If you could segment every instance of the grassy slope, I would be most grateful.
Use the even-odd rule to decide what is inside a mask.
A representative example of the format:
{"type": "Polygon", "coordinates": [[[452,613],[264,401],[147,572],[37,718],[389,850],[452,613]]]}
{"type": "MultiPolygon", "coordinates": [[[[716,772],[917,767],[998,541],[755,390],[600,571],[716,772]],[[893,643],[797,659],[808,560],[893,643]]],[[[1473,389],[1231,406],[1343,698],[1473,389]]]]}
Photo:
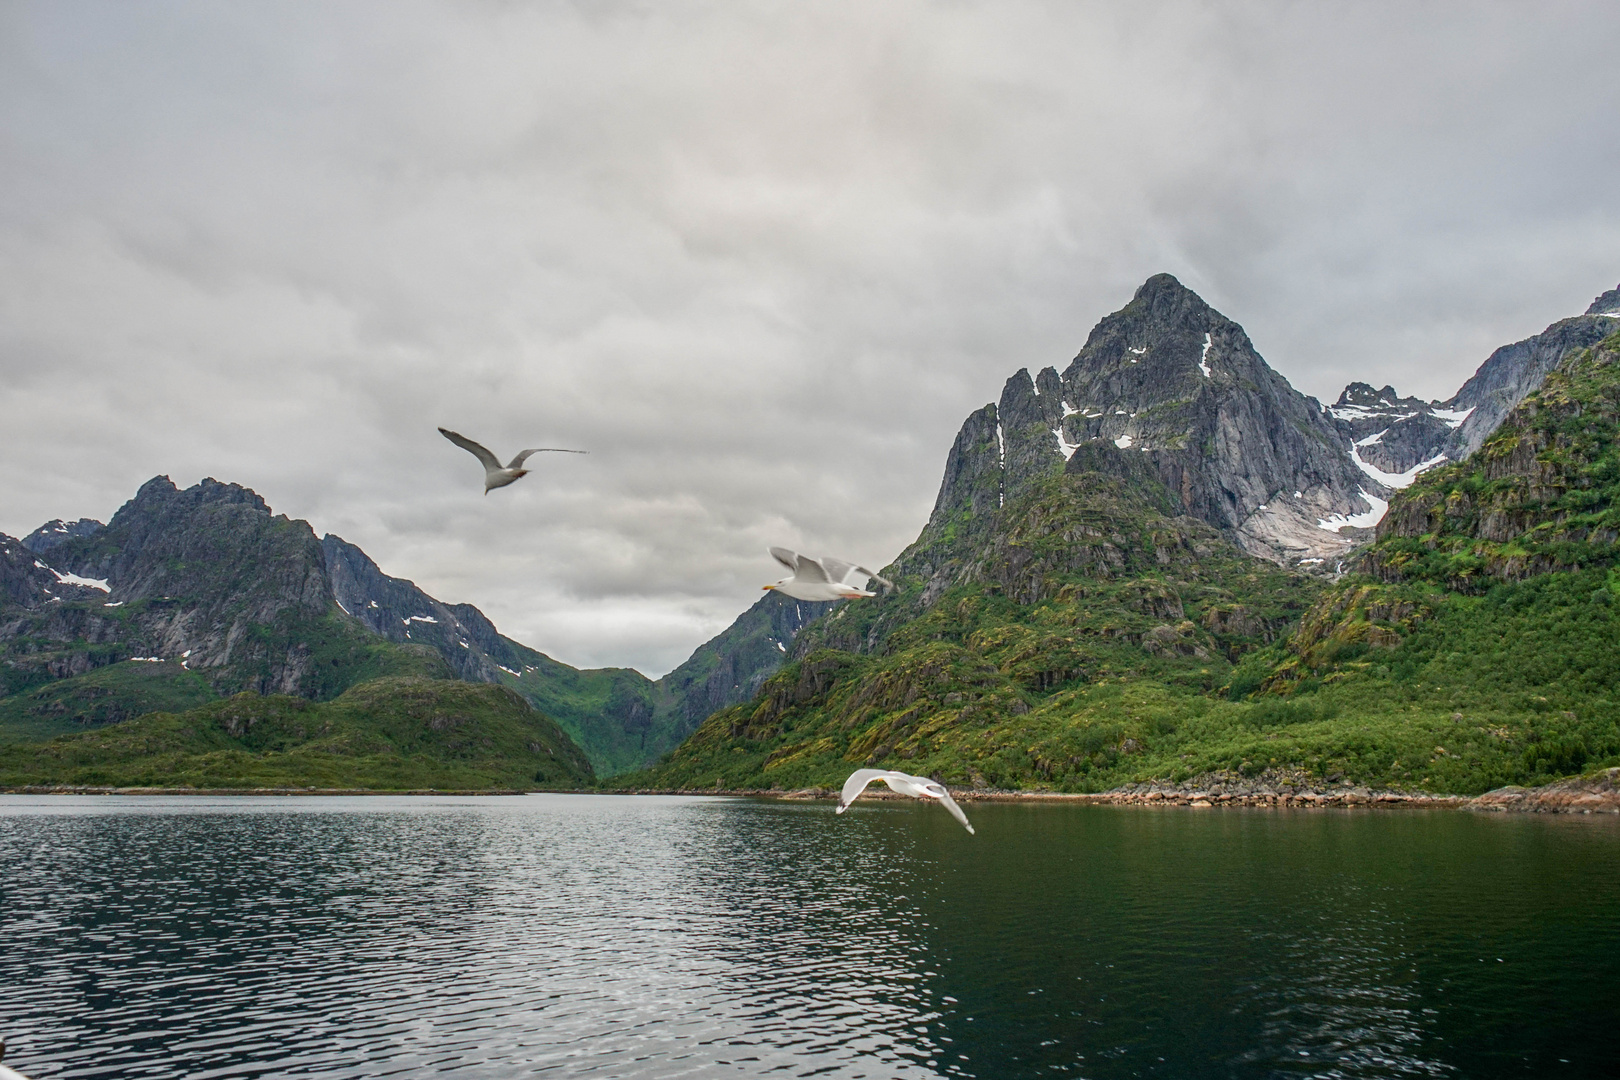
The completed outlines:
{"type": "Polygon", "coordinates": [[[0,743],[42,740],[122,721],[154,711],[180,711],[215,700],[218,696],[200,673],[188,671],[177,663],[124,661],[71,678],[46,683],[33,690],[0,698],[0,743]]]}
{"type": "MultiPolygon", "coordinates": [[[[226,669],[187,669],[174,662],[156,663],[116,660],[142,645],[140,624],[161,601],[137,601],[123,607],[94,613],[105,623],[130,625],[127,633],[115,629],[107,634],[117,643],[101,645],[78,641],[20,639],[12,645],[20,653],[34,645],[36,652],[24,654],[30,663],[40,656],[84,654],[97,666],[85,674],[47,682],[15,667],[8,669],[11,682],[3,687],[11,692],[0,698],[0,743],[47,738],[157,711],[185,709],[233,691],[245,680],[262,673],[263,660],[233,665],[226,669]]],[[[334,610],[315,618],[284,612],[272,624],[252,627],[251,635],[263,639],[268,651],[285,655],[296,648],[308,655],[307,687],[316,698],[328,699],[361,682],[389,676],[449,677],[451,673],[440,657],[427,647],[391,644],[334,610]]],[[[75,605],[63,605],[51,613],[57,615],[75,605]]]]}
{"type": "Polygon", "coordinates": [[[584,749],[597,775],[610,775],[632,769],[674,744],[676,736],[653,726],[653,681],[629,668],[575,669],[520,645],[516,647],[524,659],[521,675],[503,671],[501,681],[555,721],[584,749]]]}
{"type": "Polygon", "coordinates": [[[316,703],[300,698],[244,694],[179,713],[156,713],[99,730],[37,744],[0,747],[0,786],[77,785],[232,787],[345,787],[391,790],[419,788],[575,788],[591,782],[590,764],[565,733],[512,691],[496,686],[412,677],[392,677],[359,684],[332,701],[316,703]]]}
{"type": "Polygon", "coordinates": [[[939,774],[953,782],[1008,787],[1042,784],[1078,790],[1098,789],[1140,761],[1146,728],[1122,726],[1122,701],[1203,712],[1233,674],[1232,660],[1262,646],[1300,613],[1323,586],[1245,556],[1200,522],[1169,517],[1110,475],[1085,473],[1051,477],[1001,508],[1005,525],[981,553],[984,572],[922,608],[923,578],[902,580],[896,596],[846,606],[806,633],[806,644],[864,642],[882,630],[874,653],[821,648],[770,679],[757,700],[717,713],[661,764],[619,782],[624,786],[783,787],[833,783],[861,763],[939,774]]]}
{"type": "Polygon", "coordinates": [[[1205,554],[1188,561],[1169,539],[1175,525],[1124,491],[1106,499],[1098,476],[1004,507],[978,583],[953,588],[924,613],[913,581],[891,602],[850,605],[806,634],[833,645],[784,668],[755,701],[715,714],[687,743],[650,770],[615,781],[622,786],[779,788],[835,784],[861,763],[941,776],[950,783],[1082,791],[1217,772],[1283,775],[1470,794],[1508,783],[1533,784],[1620,762],[1620,574],[1615,550],[1620,474],[1620,340],[1619,336],[1565,363],[1475,459],[1422,479],[1391,507],[1392,522],[1419,521],[1419,527],[1388,529],[1366,560],[1376,575],[1352,576],[1329,590],[1254,563],[1204,539],[1205,554]],[[1287,642],[1265,644],[1258,630],[1289,611],[1311,605],[1287,642]],[[1074,553],[1110,533],[1117,560],[1074,553]],[[1037,567],[1037,576],[995,574],[1014,564],[1037,567]],[[1181,623],[1170,618],[1172,594],[1186,609],[1181,623]]]}

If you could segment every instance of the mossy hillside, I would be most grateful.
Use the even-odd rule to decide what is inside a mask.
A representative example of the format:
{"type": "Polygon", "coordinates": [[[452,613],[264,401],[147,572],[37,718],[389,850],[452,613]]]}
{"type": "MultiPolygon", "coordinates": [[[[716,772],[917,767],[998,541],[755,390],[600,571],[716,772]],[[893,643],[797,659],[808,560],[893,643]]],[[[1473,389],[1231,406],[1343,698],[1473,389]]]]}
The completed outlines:
{"type": "Polygon", "coordinates": [[[1550,571],[1615,566],[1620,532],[1620,333],[1569,356],[1516,408],[1476,454],[1463,463],[1426,474],[1394,501],[1366,561],[1367,571],[1386,581],[1430,581],[1461,590],[1480,591],[1501,580],[1515,580],[1550,571]]]}
{"type": "Polygon", "coordinates": [[[357,683],[388,676],[450,677],[450,669],[434,651],[422,646],[393,644],[370,633],[335,608],[316,616],[285,608],[265,624],[249,623],[229,665],[187,668],[179,661],[155,663],[125,660],[130,653],[149,654],[157,649],[147,627],[165,624],[186,608],[185,599],[137,600],[113,609],[98,601],[56,604],[42,611],[13,613],[0,679],[0,739],[47,737],[161,710],[185,708],[218,697],[269,684],[288,671],[297,673],[300,691],[315,699],[331,699],[357,683]]]}
{"type": "Polygon", "coordinates": [[[653,725],[653,683],[631,668],[575,669],[532,650],[517,647],[524,663],[519,675],[503,669],[500,681],[554,721],[585,751],[597,775],[607,776],[636,767],[676,743],[678,736],[653,725]]]}
{"type": "Polygon", "coordinates": [[[392,677],[359,684],[328,703],[282,695],[242,694],[181,713],[157,713],[88,733],[61,737],[48,742],[0,748],[0,786],[89,785],[221,788],[260,787],[359,788],[377,790],[515,788],[576,788],[589,784],[592,775],[585,757],[561,729],[508,688],[416,677],[392,677]]]}
{"type": "Polygon", "coordinates": [[[125,660],[77,676],[50,682],[0,699],[0,742],[37,741],[122,721],[152,712],[186,710],[217,699],[218,695],[201,674],[189,671],[177,663],[125,660]]]}
{"type": "Polygon", "coordinates": [[[1217,672],[1209,665],[1147,657],[1043,696],[1031,693],[978,652],[942,641],[881,657],[823,651],[794,663],[768,682],[760,700],[719,713],[655,769],[618,781],[632,787],[735,788],[836,787],[852,769],[868,763],[932,776],[960,786],[1097,792],[1130,783],[1221,774],[1289,773],[1306,782],[1344,781],[1380,787],[1473,795],[1506,784],[1536,785],[1620,761],[1620,604],[1591,599],[1605,584],[1604,574],[1584,571],[1504,584],[1483,595],[1421,594],[1421,615],[1393,640],[1344,648],[1304,674],[1252,694],[1294,660],[1281,645],[1255,651],[1224,673],[1229,682],[1205,690],[1217,672]]]}
{"type": "Polygon", "coordinates": [[[1136,495],[1127,479],[1104,472],[1078,471],[1039,479],[997,511],[1000,519],[974,552],[907,552],[894,595],[845,605],[801,634],[795,650],[812,650],[766,683],[760,698],[716,714],[660,765],[621,781],[630,786],[771,787],[833,782],[857,763],[939,771],[957,781],[1005,786],[1054,781],[1087,788],[1106,774],[1095,760],[1061,779],[1027,755],[1015,766],[1003,751],[1038,730],[1054,732],[1079,722],[1092,688],[1150,682],[1161,692],[1186,698],[1212,692],[1229,682],[1233,660],[1276,639],[1324,586],[1320,582],[1245,556],[1202,521],[1167,515],[1157,500],[1136,495]],[[962,582],[930,597],[943,565],[962,582]]]}

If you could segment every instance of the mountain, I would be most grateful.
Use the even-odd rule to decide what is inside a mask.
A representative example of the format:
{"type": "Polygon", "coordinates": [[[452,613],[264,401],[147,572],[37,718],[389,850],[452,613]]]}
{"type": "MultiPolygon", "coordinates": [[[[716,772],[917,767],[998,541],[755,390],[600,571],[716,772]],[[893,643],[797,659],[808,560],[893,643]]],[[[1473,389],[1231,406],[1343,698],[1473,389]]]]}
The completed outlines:
{"type": "Polygon", "coordinates": [[[156,710],[180,710],[243,691],[326,700],[365,680],[392,675],[432,675],[508,686],[563,727],[604,775],[639,766],[673,747],[714,710],[750,697],[777,666],[797,630],[831,606],[790,602],[771,594],[657,683],[630,669],[577,670],[504,636],[474,605],[442,603],[407,580],[386,575],[360,548],[332,534],[318,538],[308,523],[278,516],[250,489],[209,479],[183,491],[161,476],[150,481],[105,526],[92,520],[49,522],[21,541],[0,537],[0,739],[37,739],[127,720],[156,710]]]}
{"type": "Polygon", "coordinates": [[[1354,384],[1330,413],[1269,372],[1238,329],[1166,275],[1146,283],[1127,308],[1102,321],[1066,372],[1015,373],[998,402],[970,414],[950,449],[934,510],[917,540],[886,571],[897,592],[843,606],[803,628],[756,698],[719,711],[655,767],[614,781],[625,788],[750,789],[834,785],[862,763],[928,774],[957,785],[1084,791],[1151,782],[1292,786],[1342,782],[1460,792],[1554,778],[1620,758],[1620,643],[1612,619],[1620,588],[1616,555],[1614,337],[1598,348],[1569,346],[1608,321],[1591,315],[1557,325],[1518,355],[1521,368],[1502,384],[1527,385],[1549,349],[1563,358],[1496,436],[1461,466],[1377,456],[1380,443],[1438,457],[1415,422],[1393,439],[1390,429],[1423,413],[1430,437],[1458,440],[1466,412],[1354,384]],[[1306,529],[1339,541],[1347,573],[1336,581],[1279,567],[1322,541],[1306,529]],[[1349,488],[1374,509],[1356,511],[1369,526],[1392,504],[1365,561],[1344,552],[1349,488]],[[1255,522],[1280,482],[1301,494],[1263,524],[1255,522]],[[1404,492],[1371,475],[1404,464],[1404,492]]]}
{"type": "MultiPolygon", "coordinates": [[[[151,712],[191,710],[228,694],[326,701],[390,678],[421,677],[496,682],[552,664],[576,677],[590,678],[507,640],[474,607],[442,605],[408,583],[384,576],[362,552],[334,536],[318,540],[308,523],[274,515],[261,497],[246,488],[209,479],[183,491],[162,476],[146,483],[104,528],[95,522],[49,523],[22,542],[0,536],[0,741],[31,741],[102,725],[126,723],[151,712]]],[[[379,723],[407,708],[413,691],[372,717],[379,723]]],[[[614,716],[611,708],[596,708],[589,719],[614,716]]],[[[376,692],[361,697],[376,706],[376,692]]]]}
{"type": "Polygon", "coordinates": [[[1418,474],[1445,461],[1462,461],[1477,450],[1519,402],[1541,385],[1546,376],[1569,355],[1592,346],[1611,333],[1620,314],[1619,287],[1597,297],[1583,315],[1558,321],[1537,335],[1497,349],[1451,399],[1442,402],[1400,397],[1391,385],[1377,391],[1365,383],[1351,383],[1327,412],[1334,418],[1358,468],[1387,488],[1399,489],[1409,485],[1418,474]]]}
{"type": "Polygon", "coordinates": [[[154,712],[125,722],[40,743],[0,746],[0,785],[11,787],[71,785],[234,789],[311,787],[366,790],[579,788],[592,782],[591,768],[579,748],[558,726],[509,689],[454,680],[405,677],[360,682],[332,700],[317,703],[302,697],[245,693],[179,712],[154,712]]]}

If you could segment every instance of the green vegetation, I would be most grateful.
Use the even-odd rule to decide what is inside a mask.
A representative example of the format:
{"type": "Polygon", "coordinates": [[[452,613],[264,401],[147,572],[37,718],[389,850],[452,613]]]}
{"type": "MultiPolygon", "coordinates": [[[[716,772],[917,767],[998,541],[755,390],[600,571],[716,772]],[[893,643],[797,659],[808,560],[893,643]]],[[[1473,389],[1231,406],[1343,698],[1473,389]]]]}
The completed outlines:
{"type": "Polygon", "coordinates": [[[234,651],[242,658],[223,668],[188,669],[177,662],[128,661],[129,638],[141,639],[143,624],[179,608],[180,601],[140,601],[116,609],[88,611],[96,621],[87,623],[79,609],[100,608],[100,604],[58,604],[45,614],[20,616],[19,622],[36,621],[43,627],[80,624],[113,640],[114,644],[20,634],[9,642],[10,658],[0,669],[0,692],[0,743],[45,738],[122,721],[154,711],[179,711],[248,687],[273,684],[273,665],[294,656],[302,669],[301,691],[320,700],[334,697],[355,684],[383,677],[449,678],[452,674],[440,655],[425,646],[391,644],[334,611],[314,618],[286,608],[268,624],[250,624],[234,651]],[[46,673],[49,663],[73,660],[91,666],[84,674],[53,680],[46,673]]]}
{"type": "MultiPolygon", "coordinates": [[[[1098,792],[1129,783],[1228,772],[1249,776],[1282,770],[1382,787],[1474,794],[1508,783],[1534,785],[1620,761],[1620,606],[1590,598],[1604,575],[1591,572],[1549,575],[1524,583],[1499,585],[1484,596],[1424,593],[1422,614],[1397,641],[1317,652],[1312,667],[1279,646],[1252,651],[1235,666],[1145,656],[1129,671],[1127,646],[1094,676],[1042,695],[985,652],[939,642],[876,658],[822,650],[782,670],[757,701],[719,713],[654,770],[617,781],[623,786],[766,788],[834,786],[862,763],[942,777],[954,785],[1098,792]]],[[[1367,621],[1362,607],[1361,624],[1394,633],[1399,621],[1367,621]]]]}
{"type": "Polygon", "coordinates": [[[178,663],[129,661],[95,669],[85,674],[40,685],[35,689],[0,699],[0,742],[35,741],[115,723],[155,711],[180,711],[215,700],[218,696],[200,673],[188,671],[178,663]]]}
{"type": "Polygon", "coordinates": [[[1392,510],[1369,561],[1369,570],[1388,580],[1425,580],[1468,591],[1480,591],[1496,580],[1515,580],[1550,571],[1616,565],[1620,523],[1620,333],[1569,357],[1510,415],[1479,452],[1466,462],[1424,476],[1392,510]]]}
{"type": "Polygon", "coordinates": [[[804,632],[799,659],[766,683],[756,700],[712,715],[688,741],[649,770],[614,781],[621,787],[782,788],[835,785],[861,764],[928,774],[962,785],[1085,792],[1214,773],[1272,774],[1470,795],[1506,784],[1532,785],[1620,763],[1620,505],[1620,339],[1619,335],[1566,361],[1470,462],[1429,475],[1397,499],[1359,573],[1330,586],[1248,559],[1198,522],[1168,516],[1164,493],[1134,460],[1087,447],[1063,477],[1040,481],[993,515],[922,539],[898,561],[899,595],[846,606],[804,632]],[[951,574],[951,588],[936,589],[941,566],[951,574]]]}
{"type": "Polygon", "coordinates": [[[147,786],[217,788],[503,789],[576,788],[591,783],[590,764],[565,733],[511,690],[496,686],[414,677],[391,677],[359,684],[332,701],[317,703],[301,698],[244,693],[179,713],[156,713],[93,731],[33,744],[0,747],[0,786],[147,786]]]}
{"type": "Polygon", "coordinates": [[[653,683],[635,670],[623,668],[577,670],[534,651],[519,647],[524,663],[519,676],[504,671],[501,681],[546,715],[554,719],[586,753],[597,775],[608,775],[634,768],[675,743],[678,737],[653,725],[653,683]]]}

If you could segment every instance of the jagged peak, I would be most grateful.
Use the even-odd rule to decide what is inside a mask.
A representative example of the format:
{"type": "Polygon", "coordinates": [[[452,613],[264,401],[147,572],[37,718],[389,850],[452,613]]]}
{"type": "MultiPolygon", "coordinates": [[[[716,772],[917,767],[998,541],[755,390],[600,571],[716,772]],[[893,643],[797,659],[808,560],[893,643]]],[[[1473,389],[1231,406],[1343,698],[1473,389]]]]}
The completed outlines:
{"type": "Polygon", "coordinates": [[[35,554],[40,554],[68,540],[90,536],[104,528],[103,523],[93,519],[83,518],[72,522],[56,519],[42,525],[20,541],[21,545],[35,554]]]}
{"type": "Polygon", "coordinates": [[[115,514],[109,527],[115,527],[126,522],[130,514],[144,512],[171,505],[188,510],[210,504],[243,505],[270,515],[271,509],[262,497],[250,489],[237,484],[221,482],[209,477],[186,489],[180,490],[167,475],[159,475],[144,483],[134,497],[115,514]]]}
{"type": "Polygon", "coordinates": [[[1585,313],[1587,315],[1611,315],[1620,316],[1620,286],[1601,294],[1594,300],[1585,313]]]}

